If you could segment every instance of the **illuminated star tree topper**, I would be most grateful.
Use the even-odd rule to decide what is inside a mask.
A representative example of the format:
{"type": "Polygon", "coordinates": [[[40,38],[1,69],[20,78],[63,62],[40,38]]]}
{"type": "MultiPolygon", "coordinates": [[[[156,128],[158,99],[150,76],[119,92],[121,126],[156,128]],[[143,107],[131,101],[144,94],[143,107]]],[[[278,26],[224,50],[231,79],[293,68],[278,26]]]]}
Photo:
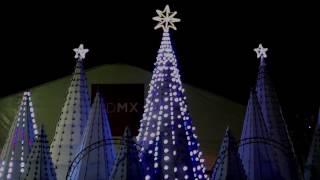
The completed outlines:
{"type": "Polygon", "coordinates": [[[86,59],[85,58],[85,56],[88,51],[89,53],[89,49],[84,49],[84,48],[83,44],[80,44],[78,48],[73,49],[73,50],[76,54],[75,53],[75,58],[79,59],[80,60],[86,59]]]}
{"type": "Polygon", "coordinates": [[[259,44],[258,48],[255,48],[254,50],[257,54],[257,58],[263,58],[261,57],[266,58],[267,56],[266,51],[267,53],[268,49],[269,48],[263,48],[262,44],[259,44]]]}
{"type": "Polygon", "coordinates": [[[169,5],[166,5],[163,11],[159,10],[156,10],[158,16],[152,18],[153,20],[158,21],[158,24],[153,28],[156,29],[162,28],[164,32],[168,32],[170,28],[177,30],[176,26],[173,24],[176,22],[180,22],[180,19],[174,17],[177,13],[176,11],[172,12],[170,12],[170,10],[169,5]]]}

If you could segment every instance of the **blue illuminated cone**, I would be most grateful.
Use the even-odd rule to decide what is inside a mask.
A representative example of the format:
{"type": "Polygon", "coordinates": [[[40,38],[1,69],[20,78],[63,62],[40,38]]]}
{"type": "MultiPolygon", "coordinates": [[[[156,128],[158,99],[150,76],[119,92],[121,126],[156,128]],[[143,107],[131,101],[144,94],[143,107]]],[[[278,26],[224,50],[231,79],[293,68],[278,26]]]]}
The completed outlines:
{"type": "Polygon", "coordinates": [[[239,155],[238,150],[237,144],[229,128],[227,128],[225,132],[225,134],[217,159],[213,168],[213,172],[212,175],[211,180],[246,180],[247,178],[245,172],[243,168],[242,162],[239,155]]]}
{"type": "Polygon", "coordinates": [[[9,136],[7,139],[1,154],[2,161],[0,167],[0,179],[15,179],[13,180],[19,179],[20,175],[26,170],[24,168],[26,163],[27,157],[31,150],[32,144],[34,143],[35,137],[38,134],[37,127],[34,116],[34,109],[32,105],[31,96],[31,92],[24,92],[23,97],[16,116],[12,124],[9,132],[9,136]]]}
{"type": "Polygon", "coordinates": [[[267,65],[265,61],[267,48],[263,48],[261,43],[258,48],[254,49],[257,53],[257,57],[260,59],[260,63],[257,81],[256,88],[258,100],[260,104],[261,109],[264,120],[271,139],[273,139],[276,146],[282,146],[274,149],[276,159],[278,160],[280,171],[285,180],[302,180],[302,175],[300,169],[298,165],[297,160],[291,139],[290,138],[286,123],[283,117],[280,104],[275,90],[271,80],[269,76],[268,71],[267,65]]]}
{"type": "Polygon", "coordinates": [[[89,50],[83,49],[83,45],[80,45],[80,47],[74,50],[76,53],[77,62],[70,86],[67,92],[66,100],[61,113],[60,118],[57,125],[54,138],[51,146],[52,158],[55,166],[57,178],[59,180],[65,180],[69,166],[71,165],[71,163],[80,150],[83,137],[84,130],[86,126],[87,122],[90,105],[90,101],[88,91],[87,81],[83,66],[83,61],[85,57],[85,53],[89,50]]]}
{"type": "Polygon", "coordinates": [[[313,138],[309,152],[308,158],[306,163],[305,165],[304,174],[305,180],[315,180],[320,179],[320,108],[319,110],[318,121],[315,129],[313,138]]]}
{"type": "Polygon", "coordinates": [[[248,102],[247,109],[245,116],[239,147],[239,152],[248,180],[284,180],[280,173],[278,164],[277,160],[274,155],[274,147],[272,143],[272,140],[269,135],[266,127],[258,100],[255,91],[252,91],[248,102]]]}
{"type": "Polygon", "coordinates": [[[113,145],[112,137],[105,105],[103,98],[98,91],[96,95],[94,102],[91,108],[88,121],[88,125],[86,129],[83,141],[82,147],[82,151],[86,151],[89,146],[96,146],[96,147],[85,153],[84,157],[81,159],[80,164],[74,172],[78,174],[76,179],[79,180],[92,180],[90,179],[108,180],[112,169],[115,157],[115,151],[113,145]],[[97,143],[101,142],[105,141],[108,142],[99,146],[97,143]]]}
{"type": "Polygon", "coordinates": [[[127,127],[124,132],[123,139],[121,140],[119,152],[117,154],[116,158],[111,175],[109,179],[112,180],[144,180],[144,172],[140,162],[139,161],[139,152],[133,139],[133,137],[129,128],[127,127]]]}
{"type": "Polygon", "coordinates": [[[23,180],[56,180],[56,176],[55,171],[51,157],[49,143],[48,145],[47,135],[46,135],[43,127],[42,126],[40,133],[37,137],[35,142],[33,143],[31,152],[28,156],[26,163],[25,170],[20,179],[23,180]]]}
{"type": "Polygon", "coordinates": [[[166,6],[164,11],[156,10],[159,16],[152,18],[160,23],[154,28],[163,28],[163,34],[160,48],[158,52],[157,58],[144,108],[144,112],[143,117],[140,123],[139,135],[137,136],[138,144],[142,145],[141,159],[143,166],[146,171],[145,180],[151,179],[153,180],[164,179],[205,179],[205,168],[203,164],[202,153],[199,149],[199,145],[188,109],[186,101],[185,91],[182,85],[175,55],[170,39],[169,28],[176,29],[173,23],[181,21],[173,16],[177,13],[175,12],[170,12],[169,6],[166,6]]]}

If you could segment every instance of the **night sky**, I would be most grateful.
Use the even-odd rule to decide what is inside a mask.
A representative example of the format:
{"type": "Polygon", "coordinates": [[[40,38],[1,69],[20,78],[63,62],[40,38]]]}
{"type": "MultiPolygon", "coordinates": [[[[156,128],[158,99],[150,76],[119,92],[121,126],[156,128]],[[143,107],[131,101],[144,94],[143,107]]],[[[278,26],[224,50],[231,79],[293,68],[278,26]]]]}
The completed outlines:
{"type": "MultiPolygon", "coordinates": [[[[98,4],[80,2],[72,4],[60,3],[51,4],[47,3],[42,4],[29,2],[24,4],[8,4],[0,10],[1,31],[0,35],[1,49],[1,63],[0,79],[2,84],[0,96],[4,96],[71,74],[75,63],[73,49],[81,43],[90,50],[85,61],[86,69],[102,64],[117,63],[126,63],[152,71],[155,59],[161,38],[161,30],[154,31],[153,27],[157,24],[151,18],[156,16],[155,9],[163,9],[168,2],[172,10],[178,11],[177,17],[183,21],[177,24],[178,31],[171,32],[174,43],[183,82],[205,89],[243,104],[247,103],[250,88],[254,86],[259,62],[253,49],[260,43],[269,49],[267,63],[284,112],[291,133],[298,146],[306,144],[313,129],[308,129],[309,124],[314,125],[317,115],[320,102],[320,90],[318,85],[320,80],[319,65],[319,18],[319,10],[312,4],[272,4],[264,2],[248,4],[232,3],[217,3],[197,1],[181,1],[151,0],[153,2],[121,1],[98,4]]],[[[304,148],[297,151],[306,151],[304,148]]]]}

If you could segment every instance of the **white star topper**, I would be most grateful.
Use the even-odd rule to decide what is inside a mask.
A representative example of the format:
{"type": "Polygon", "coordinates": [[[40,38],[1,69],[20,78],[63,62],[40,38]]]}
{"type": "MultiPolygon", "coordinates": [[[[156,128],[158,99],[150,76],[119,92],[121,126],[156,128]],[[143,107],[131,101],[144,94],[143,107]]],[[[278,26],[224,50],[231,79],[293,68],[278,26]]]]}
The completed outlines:
{"type": "Polygon", "coordinates": [[[76,54],[75,53],[75,58],[79,58],[80,60],[85,59],[85,57],[86,53],[90,50],[88,49],[84,49],[83,44],[80,44],[78,48],[73,49],[73,50],[76,54]]]}
{"type": "Polygon", "coordinates": [[[255,48],[254,50],[257,54],[257,58],[260,58],[262,56],[264,58],[268,57],[267,56],[266,51],[268,51],[268,48],[263,48],[262,44],[259,44],[258,48],[255,48]]]}
{"type": "Polygon", "coordinates": [[[159,22],[155,27],[154,29],[163,28],[164,31],[167,32],[169,31],[169,28],[171,28],[175,30],[177,30],[177,29],[174,24],[176,22],[180,22],[180,19],[174,17],[177,13],[176,11],[172,12],[170,12],[170,10],[169,5],[166,5],[164,10],[163,11],[159,10],[156,10],[158,16],[151,18],[154,20],[159,22]]]}

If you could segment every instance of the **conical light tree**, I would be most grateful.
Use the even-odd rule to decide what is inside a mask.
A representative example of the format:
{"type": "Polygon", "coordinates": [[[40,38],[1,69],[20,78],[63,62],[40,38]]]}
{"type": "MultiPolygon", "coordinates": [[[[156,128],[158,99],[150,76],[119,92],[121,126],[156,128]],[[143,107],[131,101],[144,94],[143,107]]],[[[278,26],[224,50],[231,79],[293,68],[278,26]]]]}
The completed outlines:
{"type": "Polygon", "coordinates": [[[120,144],[120,149],[118,153],[117,154],[116,158],[111,175],[109,179],[112,180],[144,180],[145,178],[143,169],[139,160],[139,152],[136,145],[130,130],[128,127],[125,130],[123,137],[120,144]]]}
{"type": "Polygon", "coordinates": [[[243,168],[242,162],[239,155],[236,141],[231,132],[229,128],[227,128],[225,132],[225,133],[221,147],[217,159],[213,168],[213,170],[211,180],[246,180],[247,178],[245,172],[243,168]]]}
{"type": "Polygon", "coordinates": [[[266,51],[269,49],[265,48],[260,44],[259,47],[254,49],[257,54],[257,58],[260,59],[260,64],[256,86],[256,90],[262,113],[265,122],[269,133],[272,139],[274,140],[275,145],[282,148],[274,148],[275,155],[278,160],[280,171],[283,177],[287,180],[297,180],[302,179],[302,175],[299,167],[298,166],[297,159],[295,153],[288,131],[287,126],[282,114],[281,109],[278,98],[271,80],[268,73],[268,69],[265,60],[267,56],[266,51]]]}
{"type": "Polygon", "coordinates": [[[284,180],[280,173],[278,163],[274,156],[274,148],[271,142],[272,141],[267,131],[267,129],[255,91],[253,90],[250,95],[245,116],[239,147],[239,152],[248,180],[284,180]]]}
{"type": "Polygon", "coordinates": [[[319,110],[318,121],[315,129],[313,138],[309,152],[309,153],[306,164],[305,165],[304,174],[305,180],[315,180],[320,179],[320,108],[319,110]]]}
{"type": "Polygon", "coordinates": [[[143,118],[140,123],[139,135],[137,137],[138,142],[142,147],[142,152],[140,157],[143,165],[146,171],[145,180],[151,179],[153,180],[164,179],[203,179],[207,177],[203,163],[202,154],[199,149],[199,145],[188,109],[184,89],[182,85],[174,51],[171,43],[169,29],[176,29],[174,23],[181,21],[173,16],[178,12],[171,12],[168,4],[163,11],[157,10],[158,17],[152,18],[160,23],[154,29],[163,28],[163,34],[161,43],[157,58],[144,108],[143,118]]]}
{"type": "Polygon", "coordinates": [[[26,163],[25,170],[22,174],[20,179],[23,180],[56,180],[56,176],[55,171],[51,157],[50,148],[48,143],[47,136],[45,133],[43,126],[42,125],[40,132],[40,134],[36,137],[36,141],[33,143],[31,152],[28,156],[26,163]]]}
{"type": "Polygon", "coordinates": [[[31,92],[24,92],[23,97],[16,116],[11,126],[9,133],[9,137],[8,137],[3,149],[1,155],[2,162],[0,166],[0,179],[19,179],[20,175],[26,170],[24,169],[28,154],[30,153],[32,145],[35,139],[35,137],[38,133],[35,119],[34,110],[31,99],[31,92]]]}
{"type": "Polygon", "coordinates": [[[59,180],[65,180],[67,173],[69,167],[75,156],[78,154],[81,147],[81,140],[83,139],[83,135],[87,122],[90,105],[90,101],[88,92],[87,81],[83,66],[83,61],[88,50],[89,49],[84,49],[82,43],[78,48],[74,49],[75,53],[76,53],[75,57],[77,60],[75,70],[72,79],[71,84],[68,90],[66,100],[63,107],[56,129],[53,141],[51,145],[52,158],[55,166],[57,178],[59,180]]]}
{"type": "MultiPolygon", "coordinates": [[[[96,95],[94,102],[91,108],[88,121],[88,125],[85,131],[84,138],[82,144],[82,151],[86,151],[79,165],[75,170],[75,172],[77,175],[75,179],[80,180],[95,179],[104,180],[108,180],[112,169],[115,157],[115,151],[113,145],[112,137],[105,105],[103,98],[98,91],[96,95]],[[106,142],[105,144],[101,143],[105,140],[106,142]],[[93,148],[88,148],[93,144],[93,148]],[[103,145],[94,145],[100,143],[103,145]],[[90,149],[90,151],[86,150],[90,149]]],[[[74,177],[73,175],[70,177],[74,177]]]]}

